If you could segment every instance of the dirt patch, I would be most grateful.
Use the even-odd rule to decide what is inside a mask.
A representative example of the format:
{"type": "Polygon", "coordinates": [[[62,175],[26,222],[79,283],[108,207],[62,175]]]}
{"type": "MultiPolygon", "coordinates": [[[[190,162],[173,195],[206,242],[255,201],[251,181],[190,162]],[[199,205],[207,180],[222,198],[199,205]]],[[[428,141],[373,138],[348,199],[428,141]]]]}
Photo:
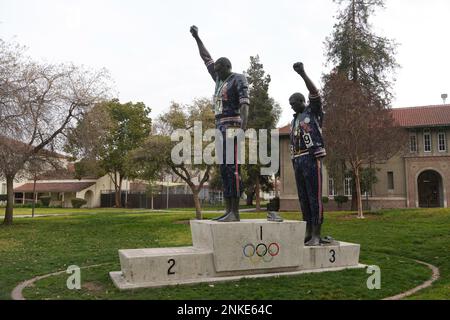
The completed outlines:
{"type": "Polygon", "coordinates": [[[175,224],[190,225],[190,220],[179,220],[177,221],[172,222],[175,224]]]}
{"type": "Polygon", "coordinates": [[[92,281],[93,282],[86,282],[82,284],[82,288],[90,292],[97,293],[105,291],[103,286],[100,282],[96,282],[92,281]]]}
{"type": "Polygon", "coordinates": [[[7,251],[13,248],[21,246],[21,242],[16,240],[4,239],[0,239],[0,252],[3,251],[7,251]]]}

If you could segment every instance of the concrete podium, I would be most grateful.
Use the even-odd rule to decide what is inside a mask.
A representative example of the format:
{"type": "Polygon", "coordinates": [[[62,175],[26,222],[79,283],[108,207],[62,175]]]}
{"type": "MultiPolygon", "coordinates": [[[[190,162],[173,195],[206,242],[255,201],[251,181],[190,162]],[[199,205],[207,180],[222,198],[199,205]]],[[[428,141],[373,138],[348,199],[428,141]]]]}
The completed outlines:
{"type": "Polygon", "coordinates": [[[362,268],[358,261],[360,248],[358,244],[339,242],[333,245],[313,247],[304,247],[303,241],[305,234],[306,222],[288,221],[280,223],[269,222],[265,220],[243,220],[239,222],[223,223],[212,221],[203,221],[191,220],[191,228],[193,247],[136,249],[119,250],[121,272],[110,272],[111,279],[120,290],[197,283],[237,280],[243,278],[253,278],[300,274],[309,272],[336,271],[351,268],[362,268]]]}

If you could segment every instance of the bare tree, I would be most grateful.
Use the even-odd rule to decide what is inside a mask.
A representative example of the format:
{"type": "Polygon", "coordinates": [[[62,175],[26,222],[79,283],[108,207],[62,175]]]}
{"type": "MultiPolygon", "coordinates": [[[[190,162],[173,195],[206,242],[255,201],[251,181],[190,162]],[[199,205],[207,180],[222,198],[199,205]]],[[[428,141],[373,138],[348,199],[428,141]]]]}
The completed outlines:
{"type": "Polygon", "coordinates": [[[350,80],[343,74],[336,73],[328,77],[324,90],[324,96],[326,116],[324,126],[324,133],[330,153],[337,159],[345,159],[345,163],[349,165],[354,174],[357,199],[358,218],[364,218],[362,205],[360,175],[362,166],[384,161],[401,152],[406,144],[406,136],[404,130],[397,126],[392,116],[390,109],[386,108],[358,83],[350,80]]]}
{"type": "Polygon", "coordinates": [[[23,51],[16,47],[0,42],[0,69],[1,83],[0,100],[1,107],[0,118],[0,166],[7,183],[7,203],[5,214],[4,224],[13,224],[13,206],[14,200],[13,183],[17,173],[41,150],[55,150],[63,145],[65,131],[75,124],[75,120],[95,104],[105,99],[109,90],[107,85],[108,75],[106,70],[92,71],[88,69],[70,64],[45,64],[32,61],[23,55],[23,51]]]}
{"type": "MultiPolygon", "coordinates": [[[[187,107],[184,111],[182,106],[176,103],[172,104],[168,112],[160,116],[155,127],[159,134],[169,136],[175,129],[187,129],[192,136],[195,121],[201,122],[204,130],[214,127],[214,115],[211,104],[208,99],[197,99],[191,106],[187,107]]],[[[168,152],[165,157],[168,167],[189,186],[192,192],[196,211],[196,219],[202,220],[202,215],[199,194],[205,183],[209,180],[211,171],[213,166],[204,163],[200,164],[186,164],[188,163],[174,164],[170,158],[170,151],[173,144],[169,140],[170,148],[165,148],[168,152]]],[[[203,142],[204,146],[208,143],[203,142]]]]}
{"type": "Polygon", "coordinates": [[[61,160],[61,156],[53,152],[49,152],[46,150],[42,150],[37,154],[31,157],[29,161],[25,164],[24,173],[25,177],[33,181],[33,189],[32,214],[32,218],[34,218],[35,212],[37,194],[36,191],[36,187],[37,181],[41,179],[47,173],[54,171],[58,171],[62,169],[63,165],[61,160]]]}

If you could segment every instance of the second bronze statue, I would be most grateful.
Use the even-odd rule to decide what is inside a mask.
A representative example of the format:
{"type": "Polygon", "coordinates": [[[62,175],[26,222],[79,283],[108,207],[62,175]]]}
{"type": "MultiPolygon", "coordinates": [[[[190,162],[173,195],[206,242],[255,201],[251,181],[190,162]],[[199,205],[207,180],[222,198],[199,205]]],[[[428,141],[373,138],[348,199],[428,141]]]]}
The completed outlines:
{"type": "Polygon", "coordinates": [[[290,140],[291,154],[298,194],[303,217],[303,220],[307,222],[307,229],[305,241],[305,246],[317,246],[323,243],[327,243],[328,239],[321,239],[321,227],[323,223],[322,182],[322,171],[323,159],[326,155],[325,145],[322,136],[322,126],[324,114],[322,108],[321,98],[317,89],[305,72],[303,63],[299,62],[294,64],[293,68],[303,79],[309,92],[309,104],[306,104],[306,98],[300,93],[296,93],[291,96],[289,100],[291,106],[295,113],[291,126],[290,140]]]}

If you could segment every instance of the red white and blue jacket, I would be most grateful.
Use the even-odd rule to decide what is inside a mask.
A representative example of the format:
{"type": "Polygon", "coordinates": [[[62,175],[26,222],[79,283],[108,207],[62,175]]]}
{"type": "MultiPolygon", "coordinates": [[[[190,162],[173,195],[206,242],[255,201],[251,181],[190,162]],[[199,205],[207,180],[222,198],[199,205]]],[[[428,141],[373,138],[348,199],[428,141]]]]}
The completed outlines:
{"type": "Polygon", "coordinates": [[[326,156],[325,146],[322,135],[322,124],[324,115],[320,95],[309,95],[309,103],[306,107],[303,113],[294,114],[294,118],[291,124],[290,142],[291,156],[293,160],[296,157],[307,152],[317,158],[322,158],[326,156]]]}
{"type": "Polygon", "coordinates": [[[249,104],[250,102],[248,92],[248,83],[246,78],[243,74],[232,73],[225,81],[221,81],[214,70],[214,60],[210,60],[205,64],[212,78],[216,83],[216,87],[214,95],[214,109],[216,118],[221,119],[221,118],[238,117],[240,114],[240,108],[241,104],[249,104]]]}

